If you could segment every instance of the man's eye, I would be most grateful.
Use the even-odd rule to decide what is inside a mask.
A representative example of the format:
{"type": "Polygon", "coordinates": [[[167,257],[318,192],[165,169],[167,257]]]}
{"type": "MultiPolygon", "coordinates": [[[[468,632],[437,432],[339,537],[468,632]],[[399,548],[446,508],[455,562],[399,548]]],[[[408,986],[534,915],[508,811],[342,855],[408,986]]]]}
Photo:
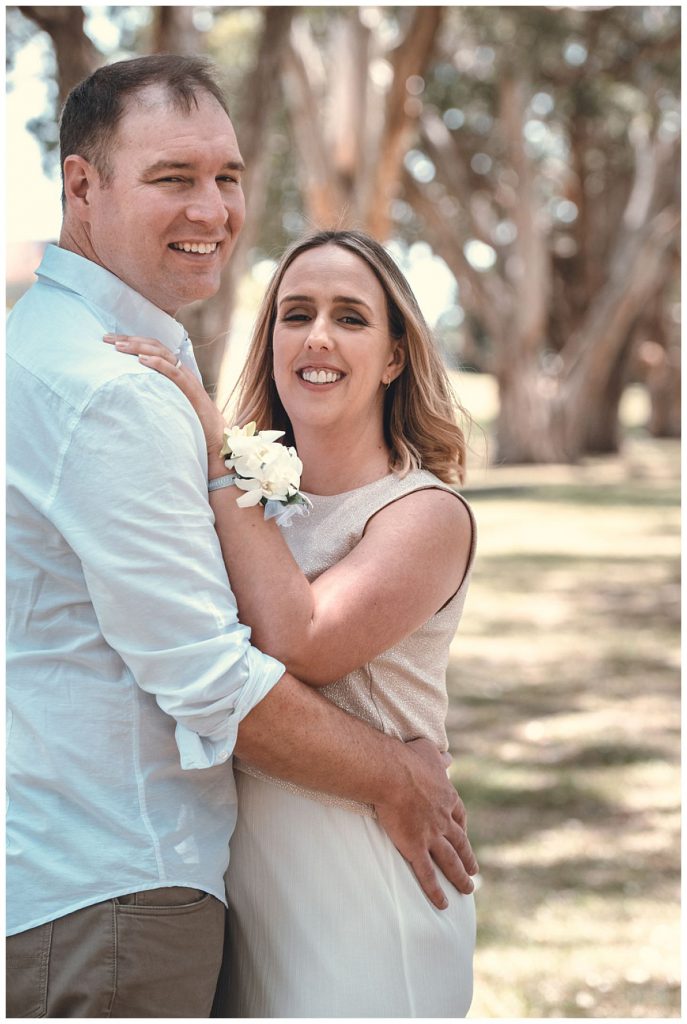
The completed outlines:
{"type": "Polygon", "coordinates": [[[180,183],[183,179],[177,176],[167,176],[159,179],[156,179],[156,183],[180,183]]]}
{"type": "Polygon", "coordinates": [[[239,179],[233,176],[227,175],[221,175],[216,180],[223,183],[240,184],[239,179]]]}

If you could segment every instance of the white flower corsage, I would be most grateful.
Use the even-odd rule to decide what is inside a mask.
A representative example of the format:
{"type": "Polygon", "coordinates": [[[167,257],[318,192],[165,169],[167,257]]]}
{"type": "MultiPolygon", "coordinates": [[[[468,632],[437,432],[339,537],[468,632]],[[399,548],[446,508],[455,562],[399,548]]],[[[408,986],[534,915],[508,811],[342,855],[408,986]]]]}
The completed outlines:
{"type": "Polygon", "coordinates": [[[241,507],[250,507],[260,503],[264,505],[266,520],[277,516],[279,525],[286,526],[294,515],[308,515],[313,506],[306,496],[299,491],[300,481],[303,466],[294,447],[288,447],[276,441],[285,432],[270,430],[257,431],[254,420],[243,427],[225,428],[223,445],[219,455],[226,456],[224,465],[235,474],[234,484],[246,493],[237,498],[237,504],[241,507]]]}

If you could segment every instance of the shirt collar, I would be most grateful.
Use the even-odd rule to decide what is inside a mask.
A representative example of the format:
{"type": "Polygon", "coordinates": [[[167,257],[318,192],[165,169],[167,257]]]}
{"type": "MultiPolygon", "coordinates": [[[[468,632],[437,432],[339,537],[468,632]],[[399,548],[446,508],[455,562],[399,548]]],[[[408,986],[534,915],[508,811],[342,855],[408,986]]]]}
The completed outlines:
{"type": "Polygon", "coordinates": [[[109,271],[90,260],[55,245],[49,245],[35,274],[40,278],[68,289],[83,297],[88,303],[104,311],[115,323],[111,329],[113,333],[140,335],[157,339],[172,351],[178,351],[187,337],[183,325],[134,290],[109,271]]]}

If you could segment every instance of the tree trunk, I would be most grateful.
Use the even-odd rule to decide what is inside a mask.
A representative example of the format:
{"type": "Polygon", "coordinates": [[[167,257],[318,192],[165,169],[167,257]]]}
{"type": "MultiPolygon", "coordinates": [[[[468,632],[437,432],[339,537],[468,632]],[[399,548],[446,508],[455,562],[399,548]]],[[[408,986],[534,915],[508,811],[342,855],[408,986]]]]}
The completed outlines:
{"type": "Polygon", "coordinates": [[[588,404],[586,411],[586,424],[584,453],[591,455],[613,454],[619,452],[621,441],[619,411],[621,399],[627,383],[630,360],[636,341],[635,332],[630,330],[621,351],[613,362],[607,378],[605,390],[596,402],[588,404]]]}
{"type": "Polygon", "coordinates": [[[681,434],[681,354],[679,344],[670,346],[666,349],[661,348],[659,358],[646,374],[645,382],[650,395],[651,407],[648,429],[652,436],[658,438],[679,438],[681,434]]]}
{"type": "Polygon", "coordinates": [[[324,136],[320,120],[320,102],[310,55],[314,45],[307,22],[300,19],[295,22],[284,53],[283,74],[284,93],[295,144],[299,154],[298,167],[304,208],[308,220],[315,228],[330,229],[346,225],[347,197],[335,175],[333,149],[324,136]]]}
{"type": "Polygon", "coordinates": [[[194,8],[183,6],[153,6],[154,16],[152,30],[152,41],[151,52],[157,54],[197,55],[202,48],[200,44],[200,34],[194,25],[193,18],[194,8]]]}
{"type": "Polygon", "coordinates": [[[370,60],[373,55],[369,30],[362,24],[358,8],[349,8],[338,19],[328,59],[328,79],[325,83],[316,64],[317,51],[305,18],[295,23],[285,61],[284,88],[294,139],[298,150],[302,190],[307,218],[312,225],[322,229],[360,227],[384,242],[391,231],[390,207],[399,187],[405,153],[409,147],[423,104],[409,93],[407,83],[410,77],[424,75],[445,8],[437,7],[416,7],[404,38],[394,51],[384,55],[392,77],[385,99],[380,103],[379,87],[370,82],[370,60]],[[334,111],[332,99],[346,94],[346,102],[334,111]]]}
{"type": "Polygon", "coordinates": [[[509,365],[504,363],[497,375],[499,390],[499,410],[495,431],[496,451],[494,461],[497,465],[533,464],[563,462],[569,461],[564,450],[564,437],[554,418],[556,383],[543,377],[535,363],[525,359],[515,360],[509,365]]]}
{"type": "Polygon", "coordinates": [[[293,11],[290,7],[264,8],[263,30],[255,66],[243,85],[244,107],[237,120],[240,147],[247,168],[244,178],[244,191],[246,195],[246,222],[231,258],[223,273],[220,289],[213,298],[187,306],[180,317],[194,343],[196,357],[206,389],[215,396],[229,335],[229,329],[238,283],[246,269],[248,254],[258,234],[266,197],[270,151],[268,136],[270,117],[280,85],[279,67],[293,11]]]}
{"type": "Polygon", "coordinates": [[[58,94],[57,107],[61,107],[72,88],[103,64],[103,56],[84,31],[85,16],[82,6],[20,6],[19,11],[50,36],[56,57],[58,94]]]}
{"type": "Polygon", "coordinates": [[[678,212],[668,208],[656,216],[651,224],[632,238],[625,238],[616,252],[608,283],[591,307],[585,323],[578,336],[571,339],[569,356],[564,348],[562,355],[569,368],[562,396],[564,400],[566,447],[574,459],[589,449],[591,413],[604,402],[615,365],[622,353],[631,326],[644,307],[662,286],[672,245],[677,236],[679,219],[678,212]]]}
{"type": "Polygon", "coordinates": [[[391,231],[391,204],[399,191],[404,157],[412,142],[422,108],[422,101],[408,93],[407,83],[412,76],[422,77],[430,59],[443,14],[443,7],[417,7],[403,40],[390,56],[393,73],[392,83],[387,96],[383,132],[378,144],[378,151],[370,186],[367,190],[367,204],[365,212],[365,223],[367,231],[380,241],[387,241],[391,231]]]}
{"type": "Polygon", "coordinates": [[[523,132],[531,90],[522,79],[506,68],[501,78],[500,97],[501,131],[509,164],[517,176],[518,184],[517,202],[512,214],[517,230],[510,273],[506,270],[513,290],[511,340],[501,354],[506,363],[512,361],[514,349],[518,360],[522,352],[523,361],[541,351],[545,344],[548,309],[551,290],[551,267],[547,241],[540,226],[539,208],[540,202],[536,194],[533,165],[525,149],[523,132]]]}

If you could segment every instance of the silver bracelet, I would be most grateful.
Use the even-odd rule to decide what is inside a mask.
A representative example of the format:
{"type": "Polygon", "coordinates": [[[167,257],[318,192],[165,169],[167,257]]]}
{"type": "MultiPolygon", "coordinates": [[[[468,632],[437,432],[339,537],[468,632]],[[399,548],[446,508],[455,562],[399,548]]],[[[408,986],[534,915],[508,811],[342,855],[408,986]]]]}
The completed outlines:
{"type": "Polygon", "coordinates": [[[230,474],[212,480],[208,482],[208,490],[209,492],[231,486],[234,484],[237,478],[235,474],[230,474]]]}

